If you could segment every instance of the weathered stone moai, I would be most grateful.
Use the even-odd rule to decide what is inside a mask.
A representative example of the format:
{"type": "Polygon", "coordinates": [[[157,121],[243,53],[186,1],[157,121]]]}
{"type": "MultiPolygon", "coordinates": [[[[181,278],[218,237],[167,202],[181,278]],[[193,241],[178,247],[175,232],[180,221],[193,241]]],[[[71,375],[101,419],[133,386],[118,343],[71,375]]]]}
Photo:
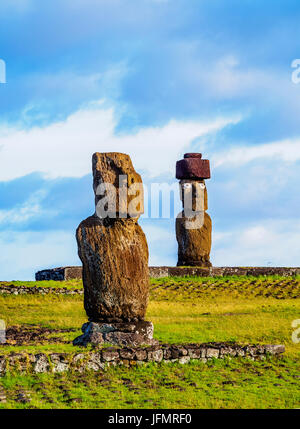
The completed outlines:
{"type": "Polygon", "coordinates": [[[190,266],[209,267],[212,265],[210,261],[211,239],[212,224],[210,216],[206,212],[208,207],[207,202],[207,191],[204,179],[210,179],[210,169],[209,160],[202,159],[202,154],[198,153],[186,153],[184,158],[176,163],[176,178],[180,180],[180,196],[183,206],[183,211],[177,216],[176,223],[176,236],[178,244],[178,261],[177,266],[190,266]]]}
{"type": "Polygon", "coordinates": [[[83,265],[84,305],[89,321],[82,326],[83,335],[74,340],[74,345],[85,345],[90,342],[96,344],[106,343],[135,346],[141,344],[154,344],[152,323],[144,320],[148,302],[149,287],[148,248],[145,236],[137,222],[139,217],[144,211],[143,200],[143,188],[141,176],[135,171],[129,156],[122,153],[95,153],[92,158],[93,176],[93,184],[96,209],[95,214],[81,222],[76,232],[78,248],[78,253],[83,265]]]}

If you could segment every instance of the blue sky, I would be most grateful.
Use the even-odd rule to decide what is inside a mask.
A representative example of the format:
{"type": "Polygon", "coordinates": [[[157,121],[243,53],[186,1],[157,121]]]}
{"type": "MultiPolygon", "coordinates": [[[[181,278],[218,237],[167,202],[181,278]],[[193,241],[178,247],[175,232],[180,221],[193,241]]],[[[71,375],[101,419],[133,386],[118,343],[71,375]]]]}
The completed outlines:
{"type": "MultiPolygon", "coordinates": [[[[292,61],[300,57],[299,25],[300,4],[295,0],[71,0],[3,0],[0,4],[0,58],[6,62],[7,84],[0,84],[0,274],[1,280],[32,279],[36,270],[54,266],[79,264],[74,233],[78,223],[94,211],[91,175],[91,154],[96,151],[118,151],[129,153],[147,185],[156,182],[174,182],[175,161],[188,151],[198,151],[211,160],[212,178],[207,182],[210,214],[213,221],[213,244],[211,258],[214,265],[300,265],[299,181],[300,177],[300,85],[292,82],[292,61]]],[[[140,219],[147,236],[150,252],[150,263],[154,265],[176,265],[177,246],[174,231],[174,219],[140,219]]]]}

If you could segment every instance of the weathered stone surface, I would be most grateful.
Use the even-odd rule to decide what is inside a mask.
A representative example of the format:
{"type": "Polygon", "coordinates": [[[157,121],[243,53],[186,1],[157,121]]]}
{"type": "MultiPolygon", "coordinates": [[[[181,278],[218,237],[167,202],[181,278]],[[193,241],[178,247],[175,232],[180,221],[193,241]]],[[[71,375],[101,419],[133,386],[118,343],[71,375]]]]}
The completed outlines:
{"type": "Polygon", "coordinates": [[[236,350],[236,354],[233,349],[232,353],[228,353],[232,356],[238,356],[243,357],[247,354],[246,353],[243,347],[237,347],[236,350]]]}
{"type": "Polygon", "coordinates": [[[5,325],[2,324],[0,320],[0,344],[5,344],[6,340],[6,334],[5,325]]]}
{"type": "Polygon", "coordinates": [[[81,278],[82,276],[82,267],[78,267],[74,266],[76,267],[62,267],[42,270],[35,273],[35,280],[38,281],[50,281],[48,280],[61,281],[81,278]]]}
{"type": "MultiPolygon", "coordinates": [[[[153,339],[153,325],[151,322],[143,321],[138,322],[110,323],[94,323],[96,322],[85,323],[82,327],[83,335],[76,338],[73,342],[74,345],[78,345],[85,346],[89,343],[96,345],[100,345],[104,343],[109,343],[115,345],[135,347],[141,345],[148,345],[157,344],[157,341],[153,339]]],[[[125,356],[124,359],[128,359],[125,356]]]]}
{"type": "Polygon", "coordinates": [[[235,348],[228,346],[223,346],[220,350],[220,356],[221,358],[225,356],[236,356],[238,352],[243,352],[243,350],[239,351],[235,348]]]}
{"type": "Polygon", "coordinates": [[[12,353],[12,354],[8,356],[8,366],[10,370],[17,370],[21,372],[26,372],[29,363],[27,357],[28,356],[24,353],[12,353]]]}
{"type": "Polygon", "coordinates": [[[202,159],[202,154],[190,153],[184,155],[184,159],[181,160],[176,163],[176,179],[210,179],[210,165],[209,160],[202,159]]]}
{"type": "Polygon", "coordinates": [[[205,344],[189,344],[177,345],[163,344],[154,346],[142,347],[118,348],[110,347],[94,352],[81,353],[77,354],[57,353],[53,353],[48,355],[41,353],[36,355],[24,353],[13,353],[4,356],[0,356],[0,375],[4,375],[8,369],[11,371],[60,372],[69,371],[69,370],[82,372],[86,370],[100,371],[111,365],[123,365],[130,366],[139,365],[149,362],[178,362],[183,364],[187,363],[192,359],[197,359],[204,362],[213,358],[222,359],[226,357],[233,358],[240,356],[253,360],[258,360],[265,359],[267,355],[280,356],[285,350],[284,345],[241,345],[234,343],[207,343],[205,344]]]}
{"type": "Polygon", "coordinates": [[[116,208],[116,213],[117,217],[124,215],[126,217],[130,203],[139,195],[139,203],[136,208],[135,216],[138,217],[144,212],[143,189],[141,186],[137,194],[133,193],[133,194],[121,191],[126,187],[142,185],[141,177],[135,170],[129,155],[122,153],[112,152],[110,153],[95,153],[92,158],[93,178],[93,187],[95,194],[95,203],[96,207],[101,196],[97,195],[97,189],[100,184],[107,183],[113,185],[115,189],[119,191],[119,195],[115,195],[111,193],[107,196],[116,208]],[[122,180],[122,176],[128,176],[125,181],[122,180]]]}
{"type": "Polygon", "coordinates": [[[218,358],[219,356],[219,349],[217,348],[208,348],[206,351],[206,358],[218,358]]]}
{"type": "Polygon", "coordinates": [[[193,212],[206,211],[208,208],[208,203],[207,190],[206,185],[204,180],[180,180],[180,199],[185,209],[185,215],[189,216],[188,209],[195,211],[193,212]],[[192,203],[188,208],[187,203],[192,203]]]}
{"type": "Polygon", "coordinates": [[[181,216],[176,218],[176,237],[178,244],[178,266],[190,266],[211,267],[210,257],[211,245],[211,237],[212,225],[210,216],[206,213],[204,213],[204,222],[202,227],[193,229],[186,229],[186,223],[187,219],[182,211],[181,216]]]}
{"type": "Polygon", "coordinates": [[[47,281],[51,280],[58,281],[63,281],[65,278],[64,273],[64,269],[60,267],[59,268],[47,269],[40,271],[36,272],[35,275],[35,279],[38,281],[47,281]]]}
{"type": "Polygon", "coordinates": [[[170,347],[171,359],[177,359],[183,356],[187,356],[188,354],[187,348],[175,345],[173,345],[170,347]]]}
{"type": "Polygon", "coordinates": [[[144,318],[148,302],[149,286],[148,255],[148,249],[145,236],[140,226],[132,219],[116,219],[108,226],[105,219],[100,219],[96,216],[92,216],[81,223],[77,230],[77,239],[79,251],[79,256],[83,264],[84,306],[90,321],[104,321],[108,318],[112,320],[140,320],[144,318]]]}
{"type": "MultiPolygon", "coordinates": [[[[277,275],[289,277],[291,276],[300,275],[300,267],[208,267],[189,267],[183,266],[179,267],[157,266],[149,266],[149,273],[150,277],[155,278],[178,276],[187,276],[218,277],[234,275],[239,276],[243,275],[260,276],[277,275]]],[[[81,294],[84,292],[79,289],[67,290],[64,288],[52,288],[32,287],[7,285],[1,284],[0,287],[0,294],[12,294],[15,292],[22,294],[32,293],[33,294],[39,293],[72,294],[81,294]]],[[[70,278],[82,279],[82,267],[72,267],[77,269],[73,271],[74,277],[70,278]]],[[[55,274],[52,275],[52,270],[46,270],[48,273],[47,280],[55,280],[55,274]]],[[[61,280],[66,280],[69,274],[66,273],[67,267],[63,269],[61,280]]]]}
{"type": "Polygon", "coordinates": [[[272,355],[276,355],[284,353],[285,349],[285,346],[283,345],[266,345],[265,348],[265,353],[271,354],[272,355]]]}
{"type": "Polygon", "coordinates": [[[210,218],[206,211],[208,207],[207,200],[207,191],[204,178],[210,178],[209,161],[201,159],[201,154],[190,153],[185,155],[183,160],[177,162],[176,169],[176,177],[180,179],[180,195],[183,206],[183,211],[177,216],[176,223],[176,236],[178,244],[178,261],[177,266],[186,266],[211,267],[210,259],[212,223],[210,218]]]}
{"type": "Polygon", "coordinates": [[[3,283],[0,287],[0,294],[16,295],[29,294],[33,295],[36,294],[46,295],[49,294],[62,295],[60,294],[67,295],[73,295],[77,294],[82,295],[84,290],[80,289],[68,289],[64,287],[60,288],[43,287],[31,286],[27,286],[19,285],[21,286],[9,285],[3,285],[3,283]]]}
{"type": "Polygon", "coordinates": [[[5,357],[4,356],[0,356],[0,375],[4,375],[6,371],[7,367],[7,362],[5,357]]]}
{"type": "Polygon", "coordinates": [[[137,360],[138,361],[145,361],[147,358],[147,351],[145,349],[139,348],[140,349],[135,349],[135,357],[137,360]]]}
{"type": "Polygon", "coordinates": [[[50,365],[49,366],[49,361],[47,355],[40,353],[42,354],[39,354],[35,355],[35,362],[33,368],[33,370],[37,373],[43,373],[48,372],[50,365]]]}
{"type": "Polygon", "coordinates": [[[113,348],[106,348],[106,349],[102,351],[102,359],[105,361],[109,362],[113,361],[118,360],[120,356],[119,357],[119,352],[117,351],[113,348]]]}
{"type": "Polygon", "coordinates": [[[52,366],[52,371],[56,373],[58,373],[66,371],[69,369],[69,365],[68,356],[66,353],[54,353],[50,355],[50,359],[52,366]]]}
{"type": "Polygon", "coordinates": [[[197,276],[202,277],[206,277],[213,276],[212,271],[210,271],[214,268],[202,267],[191,267],[180,266],[176,267],[149,267],[150,277],[154,278],[173,277],[197,276]]]}
{"type": "Polygon", "coordinates": [[[181,364],[185,364],[189,362],[191,358],[188,356],[183,356],[179,358],[179,363],[181,364]]]}
{"type": "Polygon", "coordinates": [[[144,344],[152,344],[157,342],[153,339],[149,340],[145,339],[143,336],[135,333],[113,332],[106,336],[106,341],[112,344],[114,344],[126,346],[133,346],[133,347],[144,344]]]}
{"type": "Polygon", "coordinates": [[[120,357],[123,359],[134,359],[135,357],[135,350],[132,348],[124,348],[120,350],[120,357]]]}
{"type": "MultiPolygon", "coordinates": [[[[135,197],[128,192],[126,198],[117,198],[120,191],[123,196],[124,186],[142,185],[141,176],[134,170],[129,155],[118,153],[95,153],[93,157],[93,164],[94,190],[96,194],[99,185],[106,183],[113,185],[118,193],[107,192],[107,197],[114,202],[116,209],[116,218],[99,218],[96,214],[88,218],[79,225],[76,234],[79,256],[83,264],[84,306],[90,321],[100,322],[108,321],[135,321],[144,319],[148,301],[149,287],[148,248],[145,236],[141,228],[137,223],[137,218],[143,211],[143,198],[137,206],[134,217],[122,217],[135,197]],[[120,177],[127,177],[125,185],[120,181],[120,177]]],[[[96,195],[96,205],[100,202],[100,196],[96,195]]],[[[143,190],[139,190],[139,196],[143,190]]]]}
{"type": "Polygon", "coordinates": [[[165,360],[169,361],[172,357],[172,354],[170,348],[168,347],[164,349],[163,352],[164,360],[167,361],[165,360]]]}
{"type": "Polygon", "coordinates": [[[72,360],[72,364],[73,364],[77,365],[75,364],[79,363],[85,359],[86,355],[83,353],[79,353],[74,355],[72,360]]]}
{"type": "Polygon", "coordinates": [[[201,350],[197,347],[198,348],[194,348],[188,347],[188,354],[191,359],[199,359],[201,356],[201,350]]]}
{"type": "Polygon", "coordinates": [[[202,154],[200,153],[185,153],[184,155],[184,159],[191,158],[197,158],[201,159],[202,158],[202,154]]]}
{"type": "Polygon", "coordinates": [[[156,348],[150,348],[147,350],[148,360],[148,361],[159,362],[160,362],[163,360],[164,354],[162,349],[156,348]]]}
{"type": "Polygon", "coordinates": [[[91,360],[86,363],[86,367],[84,367],[88,370],[91,370],[96,372],[97,371],[103,370],[105,367],[104,365],[92,360],[91,360]]]}

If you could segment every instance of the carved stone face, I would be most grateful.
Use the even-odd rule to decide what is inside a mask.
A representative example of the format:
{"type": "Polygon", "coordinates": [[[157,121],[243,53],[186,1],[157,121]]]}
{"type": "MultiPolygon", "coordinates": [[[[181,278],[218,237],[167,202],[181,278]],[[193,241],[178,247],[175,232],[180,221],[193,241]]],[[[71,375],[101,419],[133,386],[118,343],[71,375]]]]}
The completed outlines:
{"type": "Polygon", "coordinates": [[[180,190],[180,198],[183,204],[183,208],[187,211],[191,211],[192,210],[196,212],[206,211],[208,207],[207,200],[207,191],[206,186],[204,180],[194,180],[184,179],[179,182],[180,190]]]}
{"type": "Polygon", "coordinates": [[[137,219],[144,211],[144,196],[142,180],[140,175],[136,172],[128,155],[121,153],[114,153],[95,153],[93,156],[93,186],[95,194],[95,204],[98,209],[105,201],[105,211],[108,206],[107,212],[109,217],[122,218],[132,217],[137,219]]]}

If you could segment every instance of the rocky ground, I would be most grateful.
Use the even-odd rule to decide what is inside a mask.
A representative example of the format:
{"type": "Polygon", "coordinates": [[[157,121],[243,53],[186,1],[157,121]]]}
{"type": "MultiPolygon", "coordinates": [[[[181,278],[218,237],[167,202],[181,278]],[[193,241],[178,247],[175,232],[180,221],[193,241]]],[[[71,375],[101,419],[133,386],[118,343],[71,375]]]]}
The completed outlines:
{"type": "Polygon", "coordinates": [[[38,327],[34,325],[30,326],[26,326],[9,326],[6,330],[5,337],[6,335],[6,344],[0,344],[0,355],[1,353],[1,347],[4,348],[8,345],[11,346],[27,346],[41,344],[66,344],[70,342],[60,337],[54,336],[52,335],[76,331],[76,329],[68,328],[70,329],[54,329],[42,327],[38,327]]]}

